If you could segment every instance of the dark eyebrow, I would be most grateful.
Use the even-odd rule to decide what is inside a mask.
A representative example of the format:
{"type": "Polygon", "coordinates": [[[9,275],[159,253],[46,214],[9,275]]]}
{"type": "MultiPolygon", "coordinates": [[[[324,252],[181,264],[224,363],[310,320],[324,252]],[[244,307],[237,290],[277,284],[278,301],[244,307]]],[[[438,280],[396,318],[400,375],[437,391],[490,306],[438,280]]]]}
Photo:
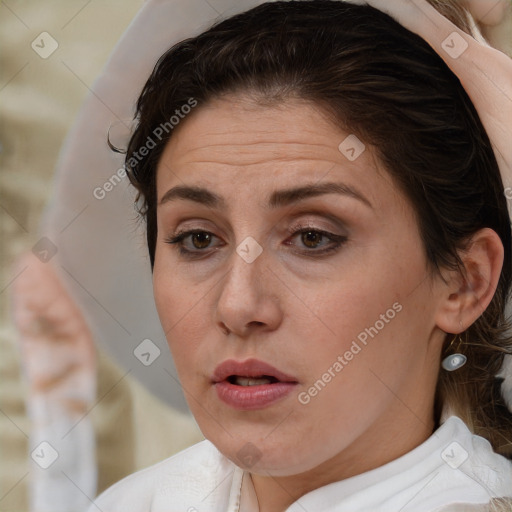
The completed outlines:
{"type": "Polygon", "coordinates": [[[299,187],[281,190],[273,192],[268,202],[269,208],[276,208],[288,205],[308,198],[328,194],[338,194],[348,196],[357,199],[367,205],[368,207],[373,208],[369,200],[354,188],[343,183],[331,182],[325,182],[323,183],[314,183],[299,187]]]}
{"type": "MultiPolygon", "coordinates": [[[[342,183],[332,182],[326,182],[317,184],[309,184],[299,187],[274,191],[271,195],[268,201],[268,208],[274,209],[292,204],[305,199],[326,194],[338,194],[348,196],[356,199],[362,202],[372,209],[373,207],[366,197],[352,187],[342,183]]],[[[182,199],[196,202],[209,207],[221,209],[226,209],[226,201],[220,196],[203,187],[179,185],[168,190],[160,200],[159,205],[175,200],[182,199]]]]}
{"type": "Polygon", "coordinates": [[[197,202],[210,207],[225,209],[226,205],[225,200],[220,196],[208,190],[208,189],[196,186],[191,186],[179,185],[170,189],[164,194],[159,203],[159,206],[171,201],[181,199],[197,202]]]}

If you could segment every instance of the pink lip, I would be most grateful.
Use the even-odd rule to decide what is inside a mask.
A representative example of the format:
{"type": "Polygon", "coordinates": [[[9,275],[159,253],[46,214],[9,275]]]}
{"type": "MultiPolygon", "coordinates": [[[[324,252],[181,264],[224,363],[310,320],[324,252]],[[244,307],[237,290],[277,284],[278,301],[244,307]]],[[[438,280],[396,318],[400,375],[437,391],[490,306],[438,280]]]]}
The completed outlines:
{"type": "Polygon", "coordinates": [[[215,387],[220,400],[234,408],[244,410],[254,410],[266,407],[289,394],[298,382],[295,378],[280,371],[265,362],[254,359],[250,359],[242,362],[231,360],[225,361],[216,367],[212,379],[212,383],[215,387]],[[229,376],[238,376],[252,378],[266,376],[273,377],[278,382],[253,386],[240,386],[232,383],[227,380],[229,376]]]}

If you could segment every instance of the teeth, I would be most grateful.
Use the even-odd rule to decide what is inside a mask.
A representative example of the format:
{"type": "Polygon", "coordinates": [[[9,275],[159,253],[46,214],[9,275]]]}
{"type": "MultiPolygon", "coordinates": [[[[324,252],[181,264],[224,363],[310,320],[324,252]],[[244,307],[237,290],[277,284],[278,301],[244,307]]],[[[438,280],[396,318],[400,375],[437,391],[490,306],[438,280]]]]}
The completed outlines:
{"type": "Polygon", "coordinates": [[[254,386],[259,385],[270,384],[272,381],[268,378],[251,378],[236,376],[234,379],[234,384],[242,386],[254,386]]]}

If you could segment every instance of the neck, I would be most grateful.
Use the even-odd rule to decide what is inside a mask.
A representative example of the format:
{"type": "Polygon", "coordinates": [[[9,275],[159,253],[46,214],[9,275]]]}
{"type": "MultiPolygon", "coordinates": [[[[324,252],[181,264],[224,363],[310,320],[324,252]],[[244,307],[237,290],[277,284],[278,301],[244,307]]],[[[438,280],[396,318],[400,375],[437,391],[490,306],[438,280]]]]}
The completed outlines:
{"type": "Polygon", "coordinates": [[[404,406],[400,405],[403,417],[398,422],[396,415],[375,423],[347,448],[330,459],[309,471],[300,474],[282,477],[267,476],[256,474],[251,475],[259,506],[259,512],[283,512],[293,503],[306,494],[323,486],[355,476],[379,467],[398,458],[414,449],[425,441],[432,435],[435,425],[432,413],[423,418],[419,418],[409,411],[404,412],[404,406]],[[392,439],[393,443],[388,442],[392,439]],[[372,449],[368,450],[371,445],[372,449]]]}

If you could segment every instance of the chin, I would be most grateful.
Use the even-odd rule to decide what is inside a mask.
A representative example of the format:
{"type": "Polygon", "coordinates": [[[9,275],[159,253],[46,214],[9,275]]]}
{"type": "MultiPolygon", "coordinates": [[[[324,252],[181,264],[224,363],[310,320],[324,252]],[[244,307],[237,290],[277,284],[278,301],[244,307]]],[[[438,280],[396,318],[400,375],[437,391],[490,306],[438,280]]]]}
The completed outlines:
{"type": "Polygon", "coordinates": [[[212,442],[221,453],[239,467],[251,473],[263,476],[285,477],[302,473],[311,470],[323,462],[322,454],[313,452],[314,446],[310,443],[306,443],[286,435],[281,439],[273,434],[267,438],[269,430],[260,428],[258,432],[253,435],[249,432],[233,434],[233,429],[227,431],[232,434],[232,438],[225,430],[221,432],[216,427],[203,430],[204,437],[212,442]]]}

